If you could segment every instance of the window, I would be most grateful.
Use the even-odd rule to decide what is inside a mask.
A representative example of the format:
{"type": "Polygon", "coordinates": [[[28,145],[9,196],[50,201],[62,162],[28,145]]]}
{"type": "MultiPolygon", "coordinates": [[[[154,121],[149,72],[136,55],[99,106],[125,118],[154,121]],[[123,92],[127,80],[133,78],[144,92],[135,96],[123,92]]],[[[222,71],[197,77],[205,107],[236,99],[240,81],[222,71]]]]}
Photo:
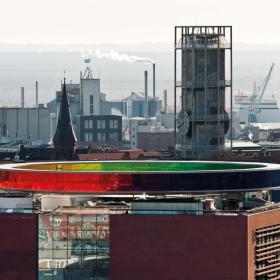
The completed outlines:
{"type": "Polygon", "coordinates": [[[87,141],[92,141],[93,140],[93,136],[92,133],[90,133],[86,132],[84,135],[84,141],[89,142],[87,141]]]}
{"type": "Polygon", "coordinates": [[[118,141],[118,133],[116,132],[112,132],[114,133],[110,133],[109,136],[110,141],[118,141]]]}
{"type": "Polygon", "coordinates": [[[105,129],[105,120],[97,120],[97,129],[105,129]]]}
{"type": "MultiPolygon", "coordinates": [[[[97,279],[101,270],[103,279],[108,279],[109,269],[109,216],[105,215],[77,215],[73,216],[68,214],[62,214],[63,224],[56,230],[53,229],[57,227],[53,223],[53,215],[47,214],[40,214],[39,218],[39,229],[38,233],[42,233],[38,237],[39,242],[38,261],[38,271],[44,275],[47,269],[48,279],[59,279],[64,277],[66,279],[97,279]],[[68,261],[77,258],[79,262],[75,269],[68,267],[68,261]],[[90,262],[86,259],[94,260],[102,257],[102,262],[90,262]],[[76,220],[74,223],[69,222],[72,217],[76,220]],[[59,277],[57,275],[57,268],[59,268],[59,277]]],[[[41,279],[46,278],[43,275],[41,279]]]]}
{"type": "Polygon", "coordinates": [[[212,137],[210,140],[210,145],[218,145],[218,137],[212,137]]]}
{"type": "Polygon", "coordinates": [[[110,120],[110,129],[118,129],[118,120],[110,120]]]}
{"type": "Polygon", "coordinates": [[[218,108],[216,106],[212,106],[208,109],[210,110],[210,114],[214,115],[218,114],[218,108]]]}
{"type": "Polygon", "coordinates": [[[105,133],[98,132],[97,135],[97,141],[100,142],[105,141],[105,133]]]}
{"type": "Polygon", "coordinates": [[[92,129],[93,127],[93,120],[85,120],[84,125],[85,129],[92,129]]]}
{"type": "Polygon", "coordinates": [[[92,95],[90,95],[90,114],[93,114],[94,108],[93,103],[94,105],[94,96],[92,95]]]}

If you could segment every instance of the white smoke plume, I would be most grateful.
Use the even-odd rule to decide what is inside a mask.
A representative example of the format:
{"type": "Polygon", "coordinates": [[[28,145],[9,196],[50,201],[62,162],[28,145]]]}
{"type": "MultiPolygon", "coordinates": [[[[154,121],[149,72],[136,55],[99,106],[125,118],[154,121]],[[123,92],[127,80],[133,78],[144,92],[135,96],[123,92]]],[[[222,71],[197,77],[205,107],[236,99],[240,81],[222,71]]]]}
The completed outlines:
{"type": "Polygon", "coordinates": [[[104,58],[109,59],[120,62],[124,62],[133,63],[135,62],[152,64],[156,62],[155,61],[151,59],[142,57],[134,56],[136,55],[121,54],[113,50],[112,50],[109,52],[103,52],[99,50],[95,50],[93,53],[90,49],[87,54],[95,56],[98,58],[104,58]]]}

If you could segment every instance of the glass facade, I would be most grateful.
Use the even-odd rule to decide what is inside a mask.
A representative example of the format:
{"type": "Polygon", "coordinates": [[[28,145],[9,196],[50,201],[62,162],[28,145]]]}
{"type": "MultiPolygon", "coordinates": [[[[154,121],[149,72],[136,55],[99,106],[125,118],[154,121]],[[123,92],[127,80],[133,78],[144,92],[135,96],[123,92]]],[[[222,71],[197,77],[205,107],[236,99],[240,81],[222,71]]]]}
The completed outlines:
{"type": "Polygon", "coordinates": [[[66,214],[48,214],[39,214],[38,247],[39,251],[38,256],[38,280],[104,280],[109,279],[109,215],[98,214],[94,215],[66,214]]]}

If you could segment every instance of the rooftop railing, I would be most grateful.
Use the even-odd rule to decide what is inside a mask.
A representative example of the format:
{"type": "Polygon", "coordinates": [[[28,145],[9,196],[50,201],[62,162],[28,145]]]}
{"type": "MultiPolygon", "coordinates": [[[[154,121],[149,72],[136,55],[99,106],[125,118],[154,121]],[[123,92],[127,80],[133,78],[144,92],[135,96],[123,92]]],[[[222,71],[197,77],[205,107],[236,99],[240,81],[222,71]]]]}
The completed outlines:
{"type": "Polygon", "coordinates": [[[231,81],[229,80],[207,80],[209,81],[204,82],[206,81],[177,81],[176,84],[177,87],[192,88],[196,88],[213,87],[230,87],[231,85],[231,81]]]}

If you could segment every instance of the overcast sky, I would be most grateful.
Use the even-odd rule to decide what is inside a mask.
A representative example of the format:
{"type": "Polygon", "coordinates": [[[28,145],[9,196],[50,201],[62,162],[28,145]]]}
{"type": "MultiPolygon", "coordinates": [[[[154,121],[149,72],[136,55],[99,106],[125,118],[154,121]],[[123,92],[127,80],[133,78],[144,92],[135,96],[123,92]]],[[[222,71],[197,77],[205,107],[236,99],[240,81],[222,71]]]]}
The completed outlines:
{"type": "Polygon", "coordinates": [[[280,43],[280,0],[205,0],[201,1],[193,0],[0,0],[0,42],[9,43],[32,43],[65,44],[71,43],[86,44],[115,43],[166,42],[173,42],[173,30],[175,25],[192,25],[196,24],[203,25],[233,25],[234,42],[259,43],[280,43]]]}

